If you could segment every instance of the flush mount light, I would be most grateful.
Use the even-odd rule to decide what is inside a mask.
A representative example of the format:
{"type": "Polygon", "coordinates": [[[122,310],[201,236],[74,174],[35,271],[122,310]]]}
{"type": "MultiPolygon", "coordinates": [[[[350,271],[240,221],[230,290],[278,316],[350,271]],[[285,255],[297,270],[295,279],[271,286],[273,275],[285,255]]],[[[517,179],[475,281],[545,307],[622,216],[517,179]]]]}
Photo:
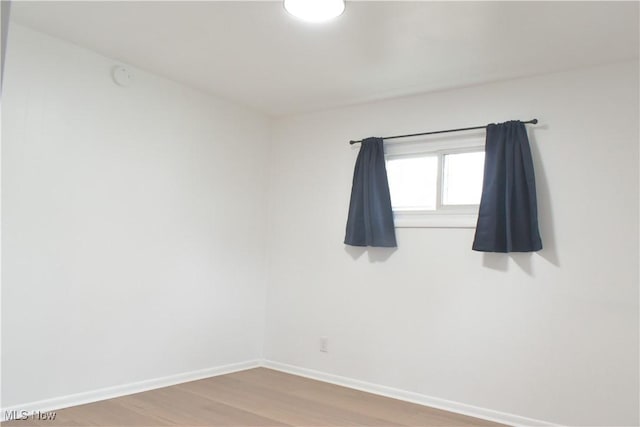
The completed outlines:
{"type": "Polygon", "coordinates": [[[287,12],[298,18],[308,22],[321,22],[329,20],[342,14],[345,8],[345,4],[344,0],[284,0],[284,7],[287,12]]]}

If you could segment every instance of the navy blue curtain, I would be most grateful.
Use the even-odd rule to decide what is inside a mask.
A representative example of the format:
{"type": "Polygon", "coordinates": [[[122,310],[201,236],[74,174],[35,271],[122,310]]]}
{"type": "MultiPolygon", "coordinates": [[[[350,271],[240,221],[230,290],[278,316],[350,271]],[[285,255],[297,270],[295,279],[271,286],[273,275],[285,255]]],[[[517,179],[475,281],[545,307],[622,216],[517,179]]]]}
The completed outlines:
{"type": "Polygon", "coordinates": [[[473,250],[488,252],[529,252],[543,249],[538,227],[536,190],[533,163],[528,139],[524,123],[516,120],[500,124],[487,125],[486,138],[484,176],[482,195],[479,210],[479,214],[473,246],[473,250]]]}
{"type": "Polygon", "coordinates": [[[344,243],[348,245],[356,246],[396,247],[395,230],[384,156],[383,140],[379,138],[366,138],[362,142],[355,166],[346,232],[344,243]]]}

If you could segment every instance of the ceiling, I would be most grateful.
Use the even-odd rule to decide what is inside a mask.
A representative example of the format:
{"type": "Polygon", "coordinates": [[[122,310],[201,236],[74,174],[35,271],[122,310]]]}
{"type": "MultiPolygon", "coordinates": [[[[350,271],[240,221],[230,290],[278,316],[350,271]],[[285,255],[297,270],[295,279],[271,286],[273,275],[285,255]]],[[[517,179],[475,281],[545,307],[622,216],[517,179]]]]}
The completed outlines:
{"type": "Polygon", "coordinates": [[[639,2],[381,2],[349,1],[343,16],[325,24],[308,24],[289,17],[279,1],[171,1],[45,2],[13,1],[11,13],[13,21],[91,49],[117,60],[276,116],[316,110],[393,97],[638,58],[639,54],[639,2]]]}

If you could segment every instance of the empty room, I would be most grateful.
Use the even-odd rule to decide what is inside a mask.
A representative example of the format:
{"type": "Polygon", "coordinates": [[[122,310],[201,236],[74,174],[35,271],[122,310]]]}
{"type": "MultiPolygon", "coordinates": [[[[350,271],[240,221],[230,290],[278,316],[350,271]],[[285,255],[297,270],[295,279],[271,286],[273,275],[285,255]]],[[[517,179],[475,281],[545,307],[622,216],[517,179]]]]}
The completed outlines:
{"type": "Polygon", "coordinates": [[[366,1],[344,0],[184,1],[2,1],[1,166],[1,427],[40,426],[328,426],[496,427],[501,426],[640,426],[640,181],[640,1],[366,1]]]}

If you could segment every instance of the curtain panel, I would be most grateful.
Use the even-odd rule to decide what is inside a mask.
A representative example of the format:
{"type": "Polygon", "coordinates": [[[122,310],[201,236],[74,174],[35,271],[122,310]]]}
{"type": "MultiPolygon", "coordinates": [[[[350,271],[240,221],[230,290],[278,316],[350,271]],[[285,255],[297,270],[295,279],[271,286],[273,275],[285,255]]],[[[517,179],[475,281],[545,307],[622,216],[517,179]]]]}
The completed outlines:
{"type": "Polygon", "coordinates": [[[538,227],[537,204],[534,170],[530,147],[524,123],[516,120],[504,123],[488,125],[486,133],[485,160],[483,187],[475,236],[472,249],[485,252],[529,252],[543,249],[538,227]]]}
{"type": "Polygon", "coordinates": [[[352,189],[344,243],[353,246],[397,247],[389,188],[385,163],[383,140],[379,138],[372,138],[363,139],[357,158],[353,178],[352,189]]]}

